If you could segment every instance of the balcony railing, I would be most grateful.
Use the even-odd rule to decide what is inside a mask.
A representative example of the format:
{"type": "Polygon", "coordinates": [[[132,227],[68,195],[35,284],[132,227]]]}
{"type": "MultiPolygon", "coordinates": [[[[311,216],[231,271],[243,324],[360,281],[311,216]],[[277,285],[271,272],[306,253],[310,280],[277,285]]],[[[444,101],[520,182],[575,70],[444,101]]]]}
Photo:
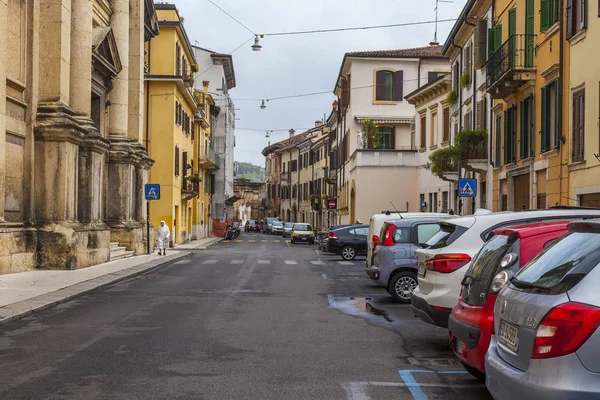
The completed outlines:
{"type": "Polygon", "coordinates": [[[220,158],[212,148],[201,148],[199,154],[200,164],[203,168],[218,169],[220,168],[220,158]]]}
{"type": "Polygon", "coordinates": [[[535,39],[536,35],[530,34],[516,34],[509,37],[489,58],[486,63],[486,76],[487,90],[491,93],[493,98],[501,98],[512,92],[525,81],[535,79],[535,59],[534,55],[535,47],[535,39]]]}
{"type": "Polygon", "coordinates": [[[188,200],[192,198],[197,196],[200,192],[200,182],[195,182],[189,177],[183,177],[182,183],[181,196],[183,200],[188,200]]]}

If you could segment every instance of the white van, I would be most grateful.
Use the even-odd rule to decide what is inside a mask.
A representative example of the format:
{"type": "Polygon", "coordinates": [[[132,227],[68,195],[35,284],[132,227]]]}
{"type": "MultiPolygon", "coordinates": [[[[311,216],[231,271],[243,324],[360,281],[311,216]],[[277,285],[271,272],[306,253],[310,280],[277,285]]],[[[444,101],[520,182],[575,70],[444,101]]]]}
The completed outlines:
{"type": "Polygon", "coordinates": [[[368,273],[373,263],[373,259],[374,241],[378,243],[380,231],[386,221],[401,219],[410,219],[428,217],[448,217],[450,214],[442,213],[420,212],[407,212],[387,211],[380,214],[376,214],[371,217],[369,224],[368,245],[366,261],[366,268],[368,273]]]}

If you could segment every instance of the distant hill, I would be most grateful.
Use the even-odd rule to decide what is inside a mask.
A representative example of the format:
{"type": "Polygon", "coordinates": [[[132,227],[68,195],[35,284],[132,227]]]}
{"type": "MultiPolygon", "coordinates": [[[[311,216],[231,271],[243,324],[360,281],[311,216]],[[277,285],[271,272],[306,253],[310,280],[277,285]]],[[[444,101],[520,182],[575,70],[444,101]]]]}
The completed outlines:
{"type": "Polygon", "coordinates": [[[252,182],[263,182],[265,175],[264,167],[263,167],[249,163],[243,162],[236,162],[236,178],[238,179],[243,177],[250,180],[252,182]]]}

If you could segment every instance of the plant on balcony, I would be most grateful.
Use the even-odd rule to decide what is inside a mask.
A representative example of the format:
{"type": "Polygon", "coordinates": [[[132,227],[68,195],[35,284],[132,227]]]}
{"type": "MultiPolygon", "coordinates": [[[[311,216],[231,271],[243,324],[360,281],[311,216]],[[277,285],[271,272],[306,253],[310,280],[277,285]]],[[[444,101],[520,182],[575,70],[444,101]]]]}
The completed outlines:
{"type": "Polygon", "coordinates": [[[460,164],[461,156],[460,150],[454,146],[450,146],[434,151],[429,157],[431,164],[431,172],[438,177],[445,172],[457,172],[460,164]]]}
{"type": "Polygon", "coordinates": [[[322,166],[321,168],[322,170],[326,170],[327,168],[327,166],[322,166]]]}
{"type": "Polygon", "coordinates": [[[378,125],[371,120],[367,119],[362,122],[362,127],[361,132],[362,134],[363,148],[371,148],[376,149],[382,147],[381,136],[378,130],[378,125]],[[371,146],[368,145],[370,142],[371,146]]]}
{"type": "Polygon", "coordinates": [[[199,72],[199,68],[198,64],[192,63],[190,67],[191,67],[191,71],[195,73],[198,72],[199,72]]]}
{"type": "Polygon", "coordinates": [[[447,101],[450,106],[454,106],[456,105],[458,100],[457,95],[455,90],[451,90],[448,94],[447,97],[447,101]]]}
{"type": "Polygon", "coordinates": [[[195,174],[187,177],[185,178],[190,182],[194,183],[195,184],[202,182],[202,179],[198,173],[195,174]]]}
{"type": "Polygon", "coordinates": [[[200,91],[194,91],[194,94],[193,94],[196,101],[197,105],[201,105],[202,103],[202,95],[200,91]]]}
{"type": "Polygon", "coordinates": [[[460,78],[460,84],[461,88],[465,88],[470,82],[470,75],[468,72],[464,72],[460,78]]]}
{"type": "Polygon", "coordinates": [[[328,195],[326,194],[322,194],[321,197],[322,200],[324,200],[328,199],[328,195]]]}
{"type": "Polygon", "coordinates": [[[460,132],[455,139],[455,146],[459,151],[461,161],[471,159],[487,159],[487,131],[480,129],[475,130],[465,130],[460,132]]]}

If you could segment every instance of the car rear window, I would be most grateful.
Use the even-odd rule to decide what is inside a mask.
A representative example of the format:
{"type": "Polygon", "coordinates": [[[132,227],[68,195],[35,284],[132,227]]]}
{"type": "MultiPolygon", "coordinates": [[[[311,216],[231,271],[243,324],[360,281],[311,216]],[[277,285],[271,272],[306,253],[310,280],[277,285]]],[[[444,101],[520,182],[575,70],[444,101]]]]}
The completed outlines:
{"type": "Polygon", "coordinates": [[[580,282],[600,261],[600,234],[585,232],[571,232],[564,236],[537,256],[524,267],[511,281],[516,288],[527,291],[543,294],[559,294],[568,291],[580,282]]]}
{"type": "Polygon", "coordinates": [[[309,225],[305,224],[295,224],[295,230],[300,231],[311,231],[312,229],[313,228],[309,225]]]}
{"type": "Polygon", "coordinates": [[[487,242],[478,253],[465,275],[463,294],[463,301],[467,304],[478,306],[485,304],[487,294],[492,281],[497,272],[500,262],[511,247],[514,241],[509,240],[509,236],[503,235],[497,235],[487,242]]]}
{"type": "Polygon", "coordinates": [[[451,244],[463,234],[463,233],[467,231],[467,228],[460,226],[452,224],[440,222],[438,224],[440,228],[438,232],[431,237],[425,244],[428,245],[428,248],[435,249],[442,248],[447,246],[451,244]]]}

